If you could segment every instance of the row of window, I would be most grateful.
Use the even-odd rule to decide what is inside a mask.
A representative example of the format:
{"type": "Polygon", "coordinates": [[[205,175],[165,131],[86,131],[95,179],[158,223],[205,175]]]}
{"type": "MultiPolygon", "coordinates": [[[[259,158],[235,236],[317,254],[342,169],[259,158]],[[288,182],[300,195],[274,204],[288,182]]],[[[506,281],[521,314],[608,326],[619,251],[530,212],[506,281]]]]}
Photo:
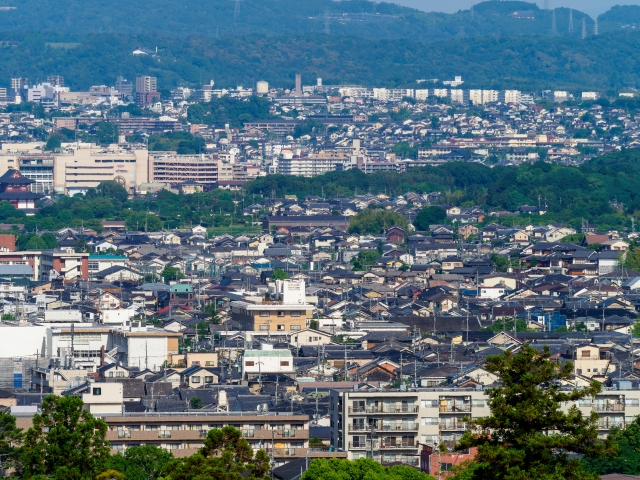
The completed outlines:
{"type": "MultiPolygon", "coordinates": [[[[288,316],[295,317],[299,317],[301,316],[301,312],[299,311],[290,311],[288,316]]],[[[270,311],[260,311],[259,314],[260,317],[270,317],[271,313],[270,311]]],[[[285,316],[287,312],[283,311],[277,311],[277,316],[279,317],[283,317],[285,316]]]]}
{"type": "MultiPolygon", "coordinates": [[[[261,325],[260,324],[259,329],[263,331],[268,331],[269,329],[269,325],[261,325]]],[[[301,330],[301,326],[299,325],[290,325],[290,330],[301,330]]],[[[285,325],[277,325],[276,330],[279,331],[284,331],[285,329],[285,325]]]]}
{"type": "MultiPolygon", "coordinates": [[[[165,431],[190,430],[207,431],[214,428],[220,429],[226,426],[231,426],[240,430],[283,430],[288,426],[284,424],[273,424],[269,425],[259,424],[246,425],[238,424],[169,424],[165,425],[153,424],[130,424],[126,425],[110,426],[109,431],[165,431]]],[[[290,430],[295,430],[304,429],[304,424],[289,424],[290,430]]]]}
{"type": "MultiPolygon", "coordinates": [[[[255,366],[255,361],[245,361],[245,367],[251,367],[255,366]]],[[[290,366],[290,362],[288,361],[280,361],[280,366],[282,367],[286,367],[290,366]]]]}

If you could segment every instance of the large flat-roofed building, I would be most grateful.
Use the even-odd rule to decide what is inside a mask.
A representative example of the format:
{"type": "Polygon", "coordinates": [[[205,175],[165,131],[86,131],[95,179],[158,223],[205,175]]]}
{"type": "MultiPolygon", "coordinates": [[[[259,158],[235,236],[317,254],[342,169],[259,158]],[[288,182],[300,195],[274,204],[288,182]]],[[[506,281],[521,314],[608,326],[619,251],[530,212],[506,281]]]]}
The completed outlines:
{"type": "MultiPolygon", "coordinates": [[[[351,389],[336,389],[330,391],[331,444],[334,448],[347,450],[349,459],[368,457],[386,464],[398,462],[418,466],[420,455],[419,445],[444,445],[450,450],[454,448],[468,427],[468,419],[490,416],[488,389],[444,388],[424,388],[404,390],[383,390],[372,388],[355,391],[351,389]]],[[[596,425],[600,437],[604,438],[612,427],[624,428],[629,422],[633,422],[640,411],[640,391],[617,389],[601,392],[592,398],[581,400],[575,403],[585,417],[595,411],[599,417],[596,425]]],[[[420,464],[421,468],[434,475],[438,470],[420,464]]],[[[574,402],[568,402],[562,409],[566,411],[574,402]]]]}
{"type": "Polygon", "coordinates": [[[97,147],[93,145],[80,145],[80,147],[65,153],[57,154],[54,159],[54,189],[56,193],[66,193],[70,190],[80,187],[88,187],[95,188],[103,181],[115,181],[123,185],[129,193],[133,193],[138,185],[148,182],[148,153],[146,149],[134,149],[130,150],[114,148],[97,147]]]}
{"type": "MultiPolygon", "coordinates": [[[[278,412],[262,413],[254,412],[220,413],[200,410],[196,412],[157,413],[103,414],[102,418],[108,425],[107,439],[114,451],[123,453],[131,446],[152,445],[169,450],[176,457],[186,457],[194,454],[202,447],[209,430],[232,426],[240,430],[243,436],[254,450],[264,449],[268,455],[272,455],[277,466],[295,458],[345,458],[347,453],[309,448],[309,416],[278,412]]],[[[16,422],[20,428],[29,428],[32,423],[32,418],[19,417],[16,422]]],[[[96,382],[92,387],[100,388],[101,383],[96,382]]]]}
{"type": "Polygon", "coordinates": [[[305,284],[304,280],[285,280],[287,281],[278,280],[269,285],[270,294],[270,300],[255,300],[255,297],[247,297],[247,301],[235,301],[231,303],[232,319],[241,324],[243,330],[280,333],[298,332],[306,328],[308,319],[312,318],[313,306],[306,303],[305,284]]]}
{"type": "Polygon", "coordinates": [[[119,129],[120,134],[133,133],[145,133],[149,135],[156,134],[161,134],[168,131],[182,131],[183,129],[182,123],[176,119],[170,118],[162,118],[129,117],[127,118],[113,118],[107,119],[108,122],[117,124],[119,129]]]}
{"type": "Polygon", "coordinates": [[[221,162],[218,158],[212,155],[203,154],[199,155],[181,155],[171,152],[158,152],[149,154],[148,168],[149,168],[148,176],[150,182],[176,184],[190,181],[203,184],[214,184],[218,181],[219,175],[219,165],[221,162]]]}

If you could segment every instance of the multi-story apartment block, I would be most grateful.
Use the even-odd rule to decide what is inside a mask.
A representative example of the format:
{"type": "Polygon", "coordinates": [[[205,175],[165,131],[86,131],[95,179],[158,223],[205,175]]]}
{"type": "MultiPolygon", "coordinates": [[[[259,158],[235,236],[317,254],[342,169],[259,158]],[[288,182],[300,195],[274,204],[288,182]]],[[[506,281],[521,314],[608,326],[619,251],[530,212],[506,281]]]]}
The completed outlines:
{"type": "MultiPolygon", "coordinates": [[[[114,452],[125,452],[130,446],[154,445],[167,450],[177,457],[185,457],[197,453],[210,429],[232,426],[240,430],[254,450],[264,449],[274,460],[277,467],[295,458],[345,458],[347,453],[309,447],[309,416],[283,413],[262,413],[254,412],[220,413],[199,411],[195,412],[165,413],[106,414],[101,417],[108,425],[107,438],[114,452]]],[[[21,428],[29,428],[32,422],[31,418],[20,417],[17,422],[21,428]]],[[[94,387],[99,388],[105,384],[95,382],[94,387]]]]}
{"type": "MultiPolygon", "coordinates": [[[[468,427],[468,420],[490,415],[485,390],[454,388],[428,388],[430,389],[390,390],[369,389],[360,391],[336,389],[331,391],[330,413],[331,417],[331,443],[336,448],[346,450],[350,459],[369,457],[384,463],[401,462],[413,465],[418,465],[419,446],[424,445],[438,446],[443,444],[451,450],[468,427]]],[[[613,426],[622,428],[633,421],[640,412],[640,391],[631,389],[631,382],[617,381],[614,388],[604,390],[595,397],[577,402],[577,406],[585,416],[595,411],[600,417],[597,425],[600,437],[605,437],[613,426]]]]}
{"type": "MultiPolygon", "coordinates": [[[[170,152],[157,152],[149,155],[149,178],[151,182],[175,184],[190,181],[205,184],[214,184],[219,180],[220,160],[215,156],[206,154],[196,155],[180,155],[170,152]]],[[[230,179],[233,179],[233,167],[229,165],[231,172],[230,179]]]]}
{"type": "Polygon", "coordinates": [[[157,77],[146,76],[136,77],[136,93],[146,93],[157,92],[157,77]]]}

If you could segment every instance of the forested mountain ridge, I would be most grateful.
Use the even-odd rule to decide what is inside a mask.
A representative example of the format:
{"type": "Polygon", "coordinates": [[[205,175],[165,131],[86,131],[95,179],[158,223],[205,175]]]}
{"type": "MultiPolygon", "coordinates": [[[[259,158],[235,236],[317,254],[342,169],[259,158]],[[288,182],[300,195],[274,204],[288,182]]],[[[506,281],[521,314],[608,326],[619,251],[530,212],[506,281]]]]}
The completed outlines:
{"type": "MultiPolygon", "coordinates": [[[[555,10],[557,30],[553,31],[552,11],[542,10],[534,3],[515,1],[498,2],[490,1],[482,2],[453,14],[421,11],[389,3],[380,3],[362,0],[333,1],[329,0],[242,0],[237,11],[233,0],[192,0],[188,2],[178,2],[171,0],[138,0],[131,2],[120,0],[69,0],[55,6],[47,0],[4,0],[5,7],[0,10],[0,30],[26,32],[49,31],[65,34],[84,34],[99,33],[132,34],[232,36],[252,34],[279,35],[296,35],[329,31],[333,35],[346,35],[377,39],[391,39],[408,38],[423,42],[431,42],[463,37],[499,35],[558,35],[577,38],[581,36],[581,21],[586,18],[589,32],[593,32],[593,19],[578,10],[573,11],[574,30],[569,31],[570,11],[564,7],[555,10]]],[[[601,31],[616,30],[633,21],[634,14],[620,7],[611,16],[604,15],[600,27],[601,31]]]]}
{"type": "Polygon", "coordinates": [[[478,38],[471,42],[463,38],[434,44],[426,44],[411,40],[374,40],[318,34],[302,36],[270,36],[258,35],[218,38],[200,36],[174,37],[99,34],[68,37],[55,34],[35,34],[5,33],[3,37],[6,46],[0,49],[0,85],[7,86],[10,76],[27,77],[33,82],[53,73],[63,75],[68,86],[75,90],[87,89],[93,85],[113,85],[117,74],[132,79],[141,75],[157,75],[160,89],[164,91],[179,85],[196,86],[214,79],[218,86],[252,85],[256,80],[267,80],[271,85],[291,88],[296,73],[302,73],[304,83],[315,83],[315,77],[322,77],[325,84],[353,83],[374,86],[417,86],[413,81],[425,78],[452,79],[454,75],[463,75],[466,88],[510,88],[533,91],[548,88],[571,89],[594,89],[605,92],[609,88],[623,87],[630,83],[640,84],[640,63],[635,59],[640,47],[640,34],[633,30],[589,37],[585,40],[536,36],[490,37],[478,38]],[[158,55],[131,55],[137,47],[154,48],[158,46],[158,55]]]}

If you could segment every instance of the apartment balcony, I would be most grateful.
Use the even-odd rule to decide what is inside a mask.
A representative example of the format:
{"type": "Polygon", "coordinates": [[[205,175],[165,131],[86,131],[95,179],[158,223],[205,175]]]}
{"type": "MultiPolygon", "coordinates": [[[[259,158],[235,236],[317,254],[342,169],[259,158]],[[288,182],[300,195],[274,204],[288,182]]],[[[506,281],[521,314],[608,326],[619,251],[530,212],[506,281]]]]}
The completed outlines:
{"type": "Polygon", "coordinates": [[[349,424],[348,427],[348,431],[351,432],[366,432],[370,431],[370,429],[369,425],[365,424],[349,424]]]}
{"type": "Polygon", "coordinates": [[[454,439],[442,440],[438,443],[445,446],[450,450],[454,450],[457,444],[460,440],[460,438],[456,438],[454,439]]]}
{"type": "Polygon", "coordinates": [[[131,438],[131,431],[127,430],[118,430],[118,438],[120,439],[127,438],[131,438]]]}
{"type": "Polygon", "coordinates": [[[388,465],[400,463],[412,466],[417,466],[419,463],[419,457],[412,455],[382,455],[380,462],[383,465],[388,465]]]}
{"type": "MultiPolygon", "coordinates": [[[[392,443],[383,441],[380,447],[381,450],[396,449],[412,449],[417,448],[417,444],[413,441],[409,442],[398,442],[392,443]]],[[[375,451],[375,445],[374,448],[375,451]]]]}
{"type": "Polygon", "coordinates": [[[172,431],[170,430],[162,430],[158,431],[158,438],[172,438],[172,431]]]}
{"type": "Polygon", "coordinates": [[[617,403],[594,403],[592,407],[593,411],[598,412],[625,412],[625,404],[616,402],[617,403]]]}
{"type": "Polygon", "coordinates": [[[456,404],[454,405],[440,405],[439,409],[440,413],[458,413],[471,412],[471,404],[456,404]]]}
{"type": "Polygon", "coordinates": [[[412,406],[394,407],[387,407],[379,405],[380,406],[356,407],[349,407],[349,413],[352,414],[411,414],[418,413],[418,406],[410,405],[412,406]]]}
{"type": "Polygon", "coordinates": [[[449,431],[462,430],[466,430],[468,423],[469,422],[459,421],[456,421],[452,422],[442,422],[439,427],[441,431],[449,431]]]}
{"type": "MultiPolygon", "coordinates": [[[[370,450],[371,448],[370,442],[362,443],[358,443],[350,442],[348,443],[350,451],[351,450],[370,450]]],[[[375,442],[373,447],[374,451],[375,449],[380,448],[379,447],[375,442]]]]}
{"type": "Polygon", "coordinates": [[[599,419],[597,423],[597,428],[600,430],[608,430],[612,428],[618,428],[623,429],[625,426],[625,421],[618,419],[611,419],[605,418],[603,419],[599,419]]]}
{"type": "Polygon", "coordinates": [[[416,431],[419,429],[419,425],[416,423],[402,423],[400,424],[384,425],[380,428],[377,430],[381,432],[394,431],[416,431]]]}

